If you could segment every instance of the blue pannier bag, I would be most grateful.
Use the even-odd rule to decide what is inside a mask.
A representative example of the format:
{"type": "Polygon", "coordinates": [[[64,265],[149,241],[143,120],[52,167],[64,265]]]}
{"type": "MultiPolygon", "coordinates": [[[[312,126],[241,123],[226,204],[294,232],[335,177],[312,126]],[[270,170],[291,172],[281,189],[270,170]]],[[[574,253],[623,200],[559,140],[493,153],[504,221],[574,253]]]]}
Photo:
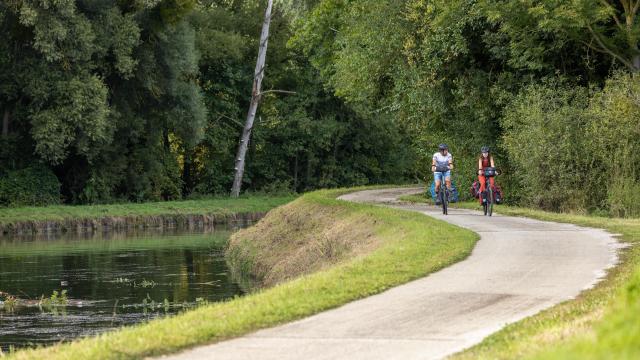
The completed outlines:
{"type": "MultiPolygon", "coordinates": [[[[457,202],[459,198],[459,194],[456,186],[454,181],[452,180],[451,184],[452,188],[452,190],[449,195],[449,202],[453,203],[457,202]]],[[[430,193],[433,201],[436,203],[436,201],[435,182],[433,180],[430,185],[430,193]]],[[[447,186],[444,184],[442,184],[442,186],[447,186]]]]}

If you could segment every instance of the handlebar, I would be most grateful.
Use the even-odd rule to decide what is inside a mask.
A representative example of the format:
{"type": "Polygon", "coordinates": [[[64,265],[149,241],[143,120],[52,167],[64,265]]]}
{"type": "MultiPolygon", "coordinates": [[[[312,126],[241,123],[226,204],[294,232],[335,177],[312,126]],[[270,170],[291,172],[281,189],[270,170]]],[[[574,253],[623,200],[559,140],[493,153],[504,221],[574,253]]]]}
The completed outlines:
{"type": "Polygon", "coordinates": [[[486,177],[493,177],[498,175],[499,173],[495,167],[488,167],[478,171],[482,171],[482,175],[483,175],[486,177]]]}

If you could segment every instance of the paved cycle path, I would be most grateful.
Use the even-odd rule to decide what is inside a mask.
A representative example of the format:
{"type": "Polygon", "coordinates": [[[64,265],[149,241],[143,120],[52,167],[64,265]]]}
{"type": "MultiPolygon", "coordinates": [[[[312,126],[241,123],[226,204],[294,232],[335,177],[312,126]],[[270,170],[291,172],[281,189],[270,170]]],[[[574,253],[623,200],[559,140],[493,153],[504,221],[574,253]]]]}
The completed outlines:
{"type": "Polygon", "coordinates": [[[400,203],[397,198],[402,195],[421,192],[417,187],[361,191],[343,196],[343,200],[374,203],[419,212],[477,232],[482,236],[472,253],[467,259],[426,277],[389,290],[301,320],[273,328],[259,331],[236,339],[199,347],[168,357],[172,359],[433,359],[445,357],[475,344],[507,324],[531,315],[560,302],[573,298],[583,290],[592,286],[604,275],[604,270],[616,264],[618,243],[606,231],[570,225],[497,215],[489,218],[476,211],[451,209],[448,216],[441,215],[441,209],[430,206],[400,203]]]}

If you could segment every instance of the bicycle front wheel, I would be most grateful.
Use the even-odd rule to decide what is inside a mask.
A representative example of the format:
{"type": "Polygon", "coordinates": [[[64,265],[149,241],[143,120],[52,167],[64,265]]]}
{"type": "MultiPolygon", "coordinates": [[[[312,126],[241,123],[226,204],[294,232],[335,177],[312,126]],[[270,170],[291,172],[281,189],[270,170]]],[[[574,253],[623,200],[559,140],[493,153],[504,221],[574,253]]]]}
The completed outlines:
{"type": "Polygon", "coordinates": [[[488,215],[491,216],[492,216],[493,211],[494,197],[494,193],[492,189],[490,189],[488,193],[487,205],[488,209],[488,215]]]}
{"type": "Polygon", "coordinates": [[[486,217],[488,211],[487,196],[488,193],[485,191],[480,195],[482,199],[482,202],[483,212],[486,217]]]}
{"type": "Polygon", "coordinates": [[[448,206],[447,201],[446,190],[442,190],[441,188],[440,193],[440,198],[444,215],[447,215],[448,213],[448,206]]]}

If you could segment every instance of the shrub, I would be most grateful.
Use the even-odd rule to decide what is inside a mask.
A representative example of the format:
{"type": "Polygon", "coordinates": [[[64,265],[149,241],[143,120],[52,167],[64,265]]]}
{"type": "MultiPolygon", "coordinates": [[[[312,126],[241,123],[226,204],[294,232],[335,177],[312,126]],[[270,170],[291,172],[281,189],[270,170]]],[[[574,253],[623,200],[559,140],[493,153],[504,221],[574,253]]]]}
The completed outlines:
{"type": "Polygon", "coordinates": [[[595,171],[592,167],[591,154],[586,146],[588,118],[585,112],[588,105],[588,90],[580,87],[566,87],[560,81],[552,80],[539,85],[533,85],[526,88],[515,98],[505,112],[502,122],[505,131],[501,144],[507,152],[513,169],[510,176],[520,184],[520,197],[525,205],[533,205],[549,210],[583,210],[591,206],[592,200],[589,177],[595,171]]]}
{"type": "Polygon", "coordinates": [[[608,211],[611,215],[623,217],[640,217],[640,103],[640,78],[637,74],[616,73],[607,82],[604,89],[589,94],[586,88],[564,86],[556,80],[528,87],[515,98],[505,112],[503,146],[507,151],[514,170],[524,204],[536,206],[549,210],[580,211],[608,211]]]}
{"type": "Polygon", "coordinates": [[[587,140],[592,149],[596,161],[604,166],[604,170],[599,174],[592,175],[600,177],[600,191],[606,193],[605,206],[609,208],[612,215],[617,216],[631,217],[640,216],[640,120],[640,77],[636,74],[616,73],[608,80],[604,89],[592,98],[589,108],[589,113],[591,121],[588,131],[587,140]]]}
{"type": "Polygon", "coordinates": [[[26,168],[7,172],[0,177],[0,204],[6,206],[21,206],[26,205],[41,206],[60,203],[60,183],[55,175],[51,170],[41,164],[26,168]]]}

